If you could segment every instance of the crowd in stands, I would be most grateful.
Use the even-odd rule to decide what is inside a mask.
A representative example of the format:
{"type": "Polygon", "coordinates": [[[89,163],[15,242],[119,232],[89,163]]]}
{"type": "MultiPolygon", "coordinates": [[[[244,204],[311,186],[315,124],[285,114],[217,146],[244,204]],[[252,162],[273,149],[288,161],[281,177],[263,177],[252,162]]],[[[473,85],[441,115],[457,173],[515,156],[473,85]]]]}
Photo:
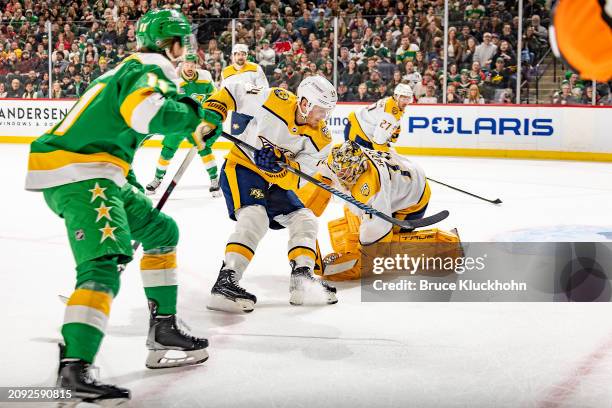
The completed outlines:
{"type": "MultiPolygon", "coordinates": [[[[176,7],[188,16],[199,45],[200,65],[210,71],[218,86],[222,69],[230,63],[232,40],[249,45],[251,52],[250,59],[263,67],[271,86],[279,86],[294,91],[303,77],[317,73],[334,80],[334,48],[337,44],[337,81],[339,100],[370,102],[392,94],[396,84],[403,82],[412,85],[416,103],[442,103],[443,78],[447,79],[447,103],[513,103],[516,86],[518,58],[523,62],[523,80],[530,77],[535,65],[549,48],[547,27],[551,15],[543,0],[524,0],[524,10],[522,51],[516,54],[519,22],[517,0],[449,0],[448,71],[444,72],[443,0],[320,0],[308,2],[301,0],[0,0],[0,98],[73,98],[81,95],[92,80],[110,70],[125,57],[136,51],[135,22],[142,15],[153,8],[176,7]],[[338,44],[334,40],[334,17],[338,17],[338,44]],[[47,20],[52,23],[51,34],[45,28],[47,20]],[[51,63],[51,81],[49,81],[49,59],[51,63]]],[[[553,98],[553,103],[584,103],[592,89],[570,74],[553,98]]],[[[609,100],[609,88],[604,84],[596,90],[602,104],[609,100]]]]}

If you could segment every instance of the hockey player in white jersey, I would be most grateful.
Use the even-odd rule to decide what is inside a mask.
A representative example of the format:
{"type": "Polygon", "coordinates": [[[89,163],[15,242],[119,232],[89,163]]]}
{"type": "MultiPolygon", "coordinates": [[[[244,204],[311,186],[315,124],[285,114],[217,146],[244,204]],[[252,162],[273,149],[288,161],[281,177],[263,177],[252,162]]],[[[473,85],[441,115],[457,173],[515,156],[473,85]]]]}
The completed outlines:
{"type": "Polygon", "coordinates": [[[407,105],[413,101],[413,93],[411,87],[407,84],[400,83],[395,87],[393,96],[383,98],[375,103],[363,108],[349,114],[344,133],[345,140],[351,140],[367,148],[382,151],[388,151],[390,144],[396,141],[400,131],[400,120],[407,105]]]}
{"type": "Polygon", "coordinates": [[[304,287],[314,283],[314,287],[322,287],[329,304],[336,303],[335,289],[312,275],[317,255],[316,237],[317,233],[317,219],[311,210],[305,206],[296,193],[307,183],[280,166],[277,161],[282,161],[311,175],[315,173],[319,162],[326,159],[331,147],[331,139],[325,120],[336,105],[337,95],[333,85],[320,75],[305,78],[300,84],[296,95],[281,88],[254,88],[239,82],[227,85],[215,93],[202,106],[208,114],[217,116],[219,120],[207,123],[212,128],[219,127],[229,111],[237,111],[254,117],[252,123],[240,137],[245,142],[259,149],[256,154],[235,145],[227,156],[221,172],[220,184],[223,191],[230,218],[236,221],[234,232],[229,237],[221,270],[211,292],[212,296],[208,307],[215,310],[251,312],[254,308],[256,297],[240,286],[239,281],[255,253],[258,244],[268,229],[289,229],[288,256],[291,266],[290,303],[296,305],[302,304],[304,300],[304,287]]]}
{"type": "MultiPolygon", "coordinates": [[[[412,220],[422,218],[428,205],[431,193],[424,171],[419,165],[394,152],[381,152],[362,147],[351,141],[346,141],[342,144],[334,146],[327,160],[319,166],[320,175],[331,181],[332,186],[381,212],[401,220],[412,220]]],[[[325,257],[324,262],[323,274],[327,279],[334,280],[356,279],[360,277],[360,258],[363,250],[372,244],[384,242],[402,242],[418,239],[419,242],[435,242],[458,243],[459,239],[455,232],[448,232],[437,229],[431,229],[406,232],[379,217],[369,215],[352,204],[347,204],[344,217],[330,222],[329,229],[332,246],[335,252],[325,257]]]]}
{"type": "MultiPolygon", "coordinates": [[[[221,76],[222,80],[220,87],[241,82],[247,86],[255,87],[264,89],[269,87],[269,83],[261,66],[247,60],[248,52],[248,45],[239,43],[234,45],[232,49],[232,64],[223,69],[221,76]]],[[[244,113],[233,111],[230,116],[230,134],[237,135],[243,133],[253,117],[244,113]]]]}

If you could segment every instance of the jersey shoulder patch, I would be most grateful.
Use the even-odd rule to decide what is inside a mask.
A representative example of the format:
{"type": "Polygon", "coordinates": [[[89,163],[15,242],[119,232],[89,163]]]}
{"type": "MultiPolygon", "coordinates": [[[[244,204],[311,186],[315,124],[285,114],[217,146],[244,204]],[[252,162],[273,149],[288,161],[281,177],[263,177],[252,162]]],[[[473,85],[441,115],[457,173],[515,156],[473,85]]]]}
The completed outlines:
{"type": "Polygon", "coordinates": [[[269,88],[268,95],[263,105],[264,109],[265,109],[285,123],[291,132],[295,133],[297,130],[295,123],[295,112],[297,101],[297,97],[292,93],[281,88],[269,88]]]}
{"type": "Polygon", "coordinates": [[[380,185],[381,185],[379,172],[375,165],[370,160],[368,168],[357,180],[357,181],[351,190],[351,195],[357,200],[365,204],[375,196],[380,190],[380,185]]]}
{"type": "Polygon", "coordinates": [[[384,110],[385,112],[391,114],[398,121],[401,117],[402,113],[397,105],[397,104],[394,98],[390,96],[391,97],[387,97],[384,106],[384,110]]]}

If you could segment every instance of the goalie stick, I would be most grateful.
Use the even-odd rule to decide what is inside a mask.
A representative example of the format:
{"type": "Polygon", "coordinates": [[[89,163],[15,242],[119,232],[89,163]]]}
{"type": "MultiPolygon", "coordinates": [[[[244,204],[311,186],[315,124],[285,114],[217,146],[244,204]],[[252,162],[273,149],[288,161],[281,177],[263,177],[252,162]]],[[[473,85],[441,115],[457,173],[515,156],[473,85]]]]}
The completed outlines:
{"type": "Polygon", "coordinates": [[[471,196],[479,199],[493,204],[498,205],[502,203],[502,199],[496,198],[495,200],[491,200],[466,191],[450,185],[431,178],[427,177],[427,180],[431,181],[449,188],[471,196]]]}
{"type": "MultiPolygon", "coordinates": [[[[192,147],[187,154],[184,159],[179,168],[164,192],[162,196],[158,202],[155,208],[157,210],[161,210],[165,204],[175,188],[179,181],[182,177],[197,152],[197,147],[192,147]]],[[[141,243],[136,240],[132,245],[133,250],[135,251],[139,248],[141,243]]],[[[126,269],[126,264],[120,264],[117,268],[119,273],[121,273],[126,269]]],[[[63,303],[67,303],[69,298],[63,295],[58,295],[60,299],[63,303]]]]}
{"type": "MultiPolygon", "coordinates": [[[[414,220],[401,220],[394,218],[358,201],[351,196],[340,191],[323,183],[311,176],[301,171],[290,166],[289,164],[278,161],[278,165],[287,170],[325,190],[358,207],[366,213],[376,216],[388,222],[401,227],[407,231],[411,231],[417,228],[425,227],[439,222],[447,218],[450,213],[446,210],[442,211],[433,215],[414,220]]],[[[258,150],[253,146],[229,134],[222,132],[223,137],[248,150],[254,152],[258,150]]]]}

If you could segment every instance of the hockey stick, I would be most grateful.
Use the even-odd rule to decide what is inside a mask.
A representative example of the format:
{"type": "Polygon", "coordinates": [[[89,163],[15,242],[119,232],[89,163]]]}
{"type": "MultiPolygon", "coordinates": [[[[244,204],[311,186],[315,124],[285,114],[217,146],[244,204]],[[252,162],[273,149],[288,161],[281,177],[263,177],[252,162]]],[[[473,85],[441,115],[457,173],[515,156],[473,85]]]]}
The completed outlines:
{"type": "MultiPolygon", "coordinates": [[[[401,227],[407,231],[411,231],[417,228],[428,226],[440,222],[449,216],[449,211],[445,210],[431,216],[413,220],[400,220],[387,215],[367,205],[360,202],[353,197],[323,183],[311,176],[301,171],[290,166],[289,164],[278,161],[279,166],[314,184],[318,187],[327,191],[356,206],[368,214],[374,215],[388,222],[401,227]]],[[[233,136],[223,132],[222,136],[227,139],[244,148],[253,152],[258,150],[253,146],[233,136]]]]}
{"type": "MultiPolygon", "coordinates": [[[[170,196],[197,152],[197,148],[195,146],[190,149],[176,173],[167,187],[165,191],[155,207],[156,210],[161,210],[170,196]]],[[[119,264],[117,268],[120,275],[126,268],[126,264],[119,264]]],[[[136,251],[140,247],[141,243],[136,240],[132,245],[133,250],[136,251]]],[[[58,295],[60,299],[63,303],[67,303],[68,297],[62,295],[58,295]]]]}
{"type": "Polygon", "coordinates": [[[428,180],[433,182],[444,186],[449,188],[463,193],[479,199],[490,203],[498,205],[502,203],[502,202],[498,197],[494,200],[487,199],[485,198],[469,192],[458,188],[447,184],[428,177],[427,178],[428,180]]]}

